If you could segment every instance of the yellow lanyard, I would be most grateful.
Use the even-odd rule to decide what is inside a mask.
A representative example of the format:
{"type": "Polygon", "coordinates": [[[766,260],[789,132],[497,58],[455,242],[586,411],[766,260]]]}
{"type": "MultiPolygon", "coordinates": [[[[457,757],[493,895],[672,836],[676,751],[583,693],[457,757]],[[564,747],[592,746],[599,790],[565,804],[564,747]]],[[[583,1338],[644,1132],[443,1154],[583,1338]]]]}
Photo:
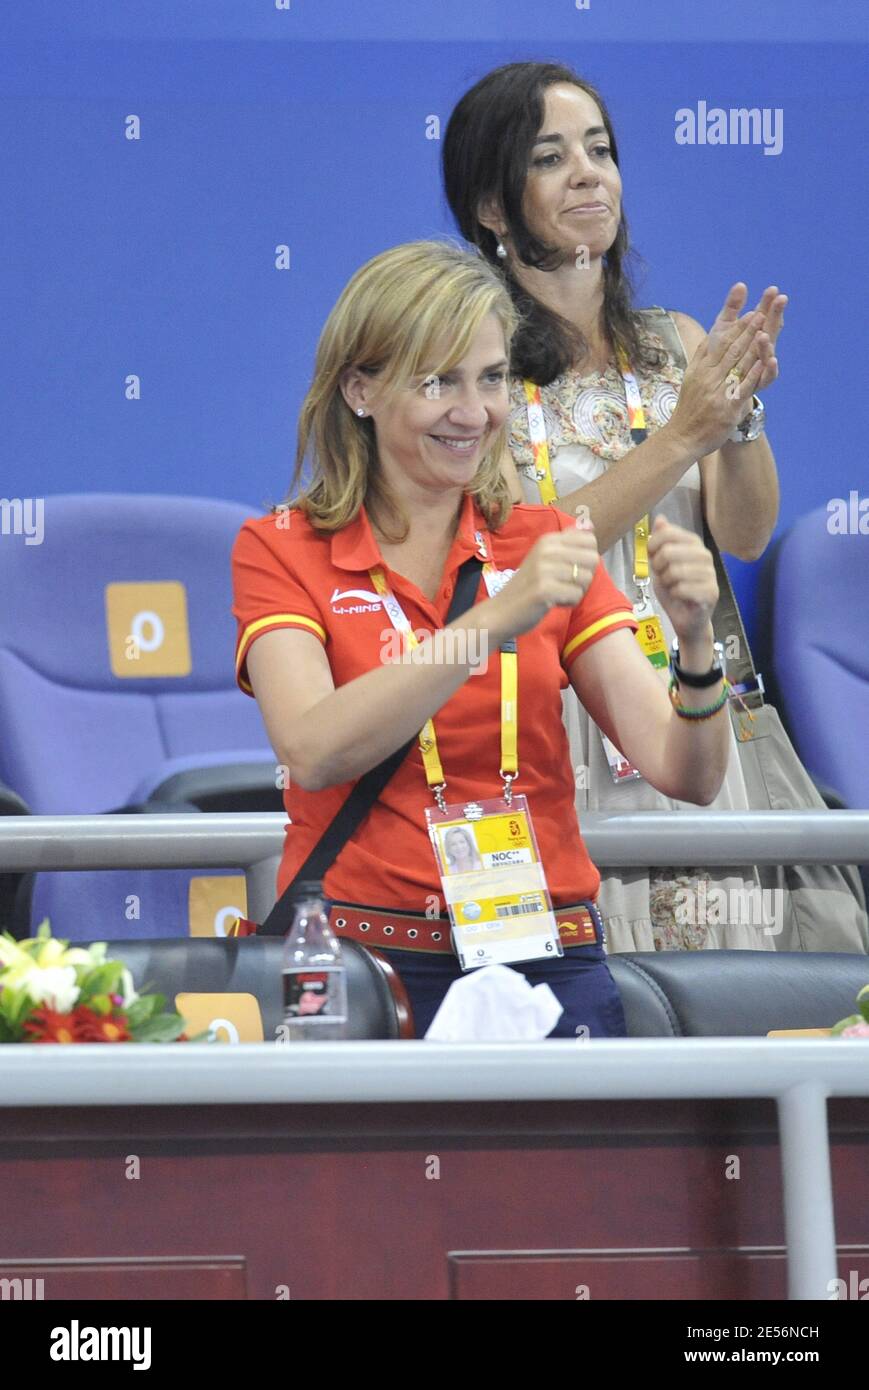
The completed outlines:
{"type": "MultiPolygon", "coordinates": [[[[551,505],[559,499],[553,481],[540,386],[526,378],[523,383],[526,400],[529,435],[534,463],[533,479],[537,483],[542,504],[551,505]]],[[[619,369],[624,381],[630,432],[634,444],[641,444],[647,436],[647,427],[639,387],[623,349],[619,348],[617,354],[619,369]]],[[[648,538],[650,518],[646,515],[637,520],[634,527],[634,581],[640,593],[644,598],[649,587],[648,538]]]]}
{"type": "Polygon", "coordinates": [[[557,501],[557,494],[552,477],[551,466],[544,416],[539,385],[525,378],[523,384],[526,398],[529,435],[534,463],[534,479],[537,483],[542,503],[549,505],[557,501]]]}
{"type": "MultiPolygon", "coordinates": [[[[502,645],[500,652],[501,688],[501,763],[499,771],[504,781],[504,796],[509,805],[512,797],[512,783],[518,775],[518,666],[516,642],[512,640],[502,645]]],[[[443,773],[433,721],[430,717],[419,734],[419,745],[428,784],[440,809],[445,810],[444,791],[447,785],[443,773]]],[[[420,643],[400,604],[386,583],[382,570],[372,569],[369,574],[372,583],[383,601],[383,606],[390,620],[411,650],[418,647],[420,643]]],[[[494,566],[487,563],[482,569],[489,588],[490,576],[497,573],[494,566]]]]}
{"type": "MultiPolygon", "coordinates": [[[[620,347],[617,352],[617,359],[625,387],[629,426],[633,443],[637,445],[647,439],[647,428],[639,386],[624,350],[620,347]]],[[[634,581],[642,597],[646,596],[649,586],[648,540],[649,530],[649,517],[647,513],[636,521],[634,529],[634,581]]]]}

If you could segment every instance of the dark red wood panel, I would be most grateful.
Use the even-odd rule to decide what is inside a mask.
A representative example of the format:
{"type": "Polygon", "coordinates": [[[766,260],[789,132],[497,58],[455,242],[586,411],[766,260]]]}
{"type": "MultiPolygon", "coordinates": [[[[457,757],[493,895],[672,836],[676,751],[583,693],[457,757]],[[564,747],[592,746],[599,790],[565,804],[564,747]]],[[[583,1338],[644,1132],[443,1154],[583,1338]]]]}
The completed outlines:
{"type": "Polygon", "coordinates": [[[189,1258],[170,1257],[158,1259],[129,1258],[125,1259],[96,1258],[62,1260],[0,1261],[0,1299],[44,1301],[115,1300],[230,1300],[247,1298],[245,1260],[238,1258],[189,1258]]]}
{"type": "MultiPolygon", "coordinates": [[[[450,1253],[557,1251],[567,1255],[662,1250],[709,1251],[666,1270],[678,1297],[732,1297],[740,1249],[783,1247],[780,1158],[771,1102],[560,1104],[138,1107],[7,1111],[0,1132],[0,1270],[22,1260],[146,1259],[244,1260],[249,1298],[264,1299],[447,1299],[450,1295],[450,1253]],[[138,1177],[130,1178],[132,1156],[138,1158],[138,1177]]],[[[830,1105],[837,1232],[839,1243],[869,1247],[869,1105],[854,1101],[830,1105]]],[[[601,1297],[626,1297],[624,1279],[661,1283],[647,1262],[644,1269],[596,1265],[601,1297]]],[[[584,1279],[572,1268],[533,1273],[557,1281],[535,1297],[570,1297],[584,1279]]],[[[510,1271],[499,1297],[512,1297],[510,1271]]],[[[529,1270],[514,1273],[527,1286],[529,1270]]]]}
{"type": "MultiPolygon", "coordinates": [[[[670,1252],[637,1249],[605,1253],[585,1251],[509,1252],[455,1252],[449,1256],[451,1298],[462,1300],[711,1300],[758,1301],[787,1299],[786,1252],[782,1249],[761,1252],[705,1250],[670,1252]]],[[[869,1247],[860,1253],[840,1251],[838,1268],[847,1288],[854,1289],[869,1275],[869,1247]]]]}

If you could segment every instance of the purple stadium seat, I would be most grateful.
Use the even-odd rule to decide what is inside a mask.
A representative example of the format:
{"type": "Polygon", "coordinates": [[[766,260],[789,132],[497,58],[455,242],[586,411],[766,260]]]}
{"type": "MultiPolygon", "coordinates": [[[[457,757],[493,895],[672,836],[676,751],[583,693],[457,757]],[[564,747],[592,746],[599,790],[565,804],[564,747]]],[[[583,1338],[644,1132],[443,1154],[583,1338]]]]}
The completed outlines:
{"type": "Polygon", "coordinates": [[[855,809],[869,808],[869,556],[869,534],[839,534],[829,528],[833,519],[825,506],[800,519],[775,546],[767,579],[767,591],[771,596],[771,652],[778,703],[803,763],[816,779],[839,794],[846,805],[855,809]]]}
{"type": "MultiPolygon", "coordinates": [[[[235,535],[252,508],[231,502],[180,496],[94,494],[49,496],[44,502],[44,533],[40,544],[27,544],[23,536],[5,537],[0,557],[0,778],[38,814],[82,814],[172,803],[179,809],[236,809],[239,775],[259,809],[280,809],[271,750],[255,703],[237,691],[233,670],[235,624],[231,612],[230,554],[235,535]],[[208,795],[189,799],[189,786],[202,787],[204,778],[208,795]],[[260,779],[261,801],[250,789],[260,779]]],[[[188,933],[191,880],[208,875],[205,903],[214,905],[215,880],[224,870],[38,875],[30,925],[49,915],[55,934],[80,939],[97,935],[162,936],[188,933]],[[140,915],[129,918],[129,896],[139,899],[140,915]]]]}

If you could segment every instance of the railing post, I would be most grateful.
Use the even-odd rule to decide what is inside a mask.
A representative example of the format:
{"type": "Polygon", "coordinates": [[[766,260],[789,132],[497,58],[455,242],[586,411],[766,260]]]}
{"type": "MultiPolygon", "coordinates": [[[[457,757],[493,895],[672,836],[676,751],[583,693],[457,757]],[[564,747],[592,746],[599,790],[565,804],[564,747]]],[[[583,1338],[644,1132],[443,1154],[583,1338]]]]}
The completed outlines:
{"type": "Polygon", "coordinates": [[[281,859],[281,855],[274,855],[250,864],[246,869],[245,874],[247,889],[247,915],[250,920],[261,924],[269,914],[276,900],[276,878],[281,859]]]}
{"type": "Polygon", "coordinates": [[[802,1083],[786,1090],[778,1097],[785,1231],[788,1255],[788,1297],[792,1300],[825,1300],[831,1298],[831,1283],[838,1277],[827,1115],[827,1090],[818,1083],[802,1083]]]}

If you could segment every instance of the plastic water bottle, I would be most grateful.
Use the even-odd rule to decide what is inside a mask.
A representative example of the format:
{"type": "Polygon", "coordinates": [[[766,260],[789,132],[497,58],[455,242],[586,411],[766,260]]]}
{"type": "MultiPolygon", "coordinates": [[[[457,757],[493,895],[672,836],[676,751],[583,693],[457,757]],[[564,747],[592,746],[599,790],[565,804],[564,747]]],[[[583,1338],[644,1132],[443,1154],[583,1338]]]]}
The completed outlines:
{"type": "Polygon", "coordinates": [[[285,1031],[287,1041],[320,1041],[344,1038],[347,1033],[347,1000],[346,969],[341,957],[340,943],[331,928],[319,881],[302,881],[294,891],[295,911],[293,922],[285,938],[282,969],[285,1031]]]}

